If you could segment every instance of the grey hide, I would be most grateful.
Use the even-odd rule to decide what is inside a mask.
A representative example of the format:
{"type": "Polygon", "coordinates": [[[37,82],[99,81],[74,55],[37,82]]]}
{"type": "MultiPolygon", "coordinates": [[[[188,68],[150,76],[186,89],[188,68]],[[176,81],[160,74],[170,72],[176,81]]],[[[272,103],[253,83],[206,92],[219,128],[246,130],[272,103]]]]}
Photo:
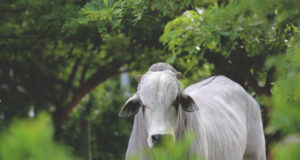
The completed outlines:
{"type": "MultiPolygon", "coordinates": [[[[152,136],[158,134],[165,134],[172,135],[175,141],[179,140],[187,132],[192,132],[196,135],[194,143],[188,148],[188,155],[201,155],[207,160],[266,160],[265,149],[265,141],[259,104],[238,84],[224,76],[214,76],[189,86],[184,91],[181,87],[179,79],[181,74],[175,70],[172,66],[162,63],[158,63],[151,66],[147,73],[137,79],[139,83],[137,91],[125,104],[119,113],[120,117],[128,117],[135,114],[133,127],[126,154],[126,160],[129,157],[138,153],[142,154],[154,145],[151,140],[152,136]],[[175,109],[177,100],[180,106],[175,109]]],[[[149,159],[145,154],[143,159],[149,159]]]]}

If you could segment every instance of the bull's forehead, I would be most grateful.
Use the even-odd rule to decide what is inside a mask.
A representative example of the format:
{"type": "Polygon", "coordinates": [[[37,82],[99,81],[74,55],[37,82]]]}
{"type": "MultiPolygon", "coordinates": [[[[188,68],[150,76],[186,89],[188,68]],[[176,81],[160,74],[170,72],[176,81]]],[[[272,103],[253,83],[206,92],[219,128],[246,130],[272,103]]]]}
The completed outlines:
{"type": "Polygon", "coordinates": [[[175,100],[178,94],[179,90],[178,84],[177,84],[175,76],[171,73],[164,71],[160,72],[152,72],[145,74],[139,86],[139,96],[144,105],[145,105],[150,108],[157,107],[164,107],[172,104],[175,100]]]}

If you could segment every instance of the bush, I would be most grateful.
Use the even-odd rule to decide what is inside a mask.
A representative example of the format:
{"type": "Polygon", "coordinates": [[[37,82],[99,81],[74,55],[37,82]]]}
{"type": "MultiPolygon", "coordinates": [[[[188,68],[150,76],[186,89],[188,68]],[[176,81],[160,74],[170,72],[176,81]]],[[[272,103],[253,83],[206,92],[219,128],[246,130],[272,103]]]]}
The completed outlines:
{"type": "Polygon", "coordinates": [[[50,117],[46,114],[41,114],[35,119],[19,120],[14,122],[8,129],[1,133],[0,140],[0,159],[3,160],[66,160],[77,159],[71,155],[71,153],[69,149],[53,141],[53,135],[54,131],[52,126],[50,117]]]}
{"type": "MultiPolygon", "coordinates": [[[[166,141],[158,147],[156,147],[152,148],[149,152],[145,151],[147,156],[147,157],[151,157],[152,160],[197,160],[201,160],[202,158],[198,155],[191,155],[187,156],[189,147],[192,143],[195,137],[193,134],[189,133],[187,134],[186,134],[182,140],[176,143],[176,145],[171,141],[166,141]]],[[[130,160],[138,160],[142,159],[141,156],[142,155],[137,155],[133,157],[132,156],[130,160]]]]}

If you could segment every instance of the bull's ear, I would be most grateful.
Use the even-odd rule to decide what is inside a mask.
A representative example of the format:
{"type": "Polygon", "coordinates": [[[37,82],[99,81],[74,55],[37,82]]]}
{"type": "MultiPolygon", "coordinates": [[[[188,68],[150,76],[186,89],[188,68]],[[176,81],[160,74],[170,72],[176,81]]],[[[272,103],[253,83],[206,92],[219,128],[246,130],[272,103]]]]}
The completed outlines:
{"type": "Polygon", "coordinates": [[[120,112],[119,113],[119,117],[129,117],[134,115],[138,112],[140,104],[140,101],[138,96],[136,95],[138,94],[134,94],[131,98],[129,98],[122,108],[120,112]]]}
{"type": "Polygon", "coordinates": [[[186,94],[182,94],[180,99],[181,103],[180,101],[183,110],[187,112],[191,112],[198,111],[199,109],[199,108],[195,102],[190,96],[186,94]]]}

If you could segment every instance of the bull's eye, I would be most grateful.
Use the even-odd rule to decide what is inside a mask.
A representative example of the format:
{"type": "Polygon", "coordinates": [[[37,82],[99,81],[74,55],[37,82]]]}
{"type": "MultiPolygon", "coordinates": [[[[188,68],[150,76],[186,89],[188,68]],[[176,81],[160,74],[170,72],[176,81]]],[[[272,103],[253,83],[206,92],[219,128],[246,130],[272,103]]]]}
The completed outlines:
{"type": "Polygon", "coordinates": [[[178,111],[179,105],[179,97],[177,97],[173,104],[176,110],[177,111],[178,111]]]}
{"type": "Polygon", "coordinates": [[[144,110],[149,108],[145,106],[142,102],[143,101],[140,101],[140,105],[142,108],[143,113],[146,111],[144,110]]]}

